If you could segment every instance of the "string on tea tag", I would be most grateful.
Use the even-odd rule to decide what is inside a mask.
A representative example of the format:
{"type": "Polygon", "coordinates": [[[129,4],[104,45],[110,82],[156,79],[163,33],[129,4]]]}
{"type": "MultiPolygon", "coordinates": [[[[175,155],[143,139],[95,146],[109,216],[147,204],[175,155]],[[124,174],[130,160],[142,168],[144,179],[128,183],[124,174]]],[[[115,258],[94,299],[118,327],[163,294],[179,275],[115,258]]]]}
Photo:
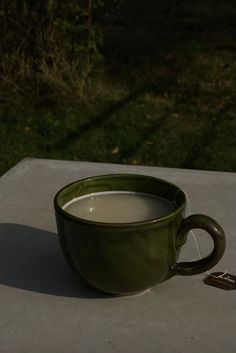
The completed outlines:
{"type": "MultiPolygon", "coordinates": [[[[223,272],[219,272],[209,273],[211,272],[207,271],[204,273],[208,275],[203,280],[204,283],[221,289],[228,290],[236,289],[236,276],[231,274],[226,270],[223,272]]],[[[193,231],[191,230],[190,229],[190,234],[192,235],[196,248],[199,259],[202,259],[201,251],[200,250],[197,239],[193,231]]],[[[190,202],[187,192],[183,189],[187,202],[189,215],[190,214],[192,213],[191,209],[190,202]]]]}
{"type": "MultiPolygon", "coordinates": [[[[199,245],[196,237],[193,230],[190,230],[190,233],[194,241],[197,252],[199,259],[202,259],[202,257],[199,245]]],[[[184,193],[187,201],[188,213],[189,215],[192,214],[191,206],[190,205],[190,201],[187,193],[184,189],[183,191],[184,193]]],[[[210,272],[208,271],[206,271],[205,274],[210,275],[210,272]]]]}

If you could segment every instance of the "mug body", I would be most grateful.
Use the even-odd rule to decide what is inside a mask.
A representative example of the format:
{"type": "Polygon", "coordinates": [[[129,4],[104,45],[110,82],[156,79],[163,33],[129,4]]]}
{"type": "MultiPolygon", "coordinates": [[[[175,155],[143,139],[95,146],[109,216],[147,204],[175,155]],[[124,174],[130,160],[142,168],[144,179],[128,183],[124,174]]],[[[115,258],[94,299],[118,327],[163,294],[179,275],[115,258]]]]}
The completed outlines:
{"type": "Polygon", "coordinates": [[[184,193],[176,186],[163,180],[145,175],[125,174],[113,174],[109,175],[99,176],[77,181],[66,186],[57,193],[54,202],[59,238],[63,253],[68,263],[73,270],[80,273],[91,285],[105,292],[123,295],[133,294],[147,289],[170,278],[173,274],[172,268],[176,263],[180,249],[185,241],[184,237],[178,237],[178,231],[184,217],[186,201],[184,193]],[[109,223],[90,221],[73,216],[63,209],[64,205],[73,199],[84,195],[107,191],[129,191],[157,196],[170,201],[172,205],[171,211],[165,217],[130,223],[109,223]]]}

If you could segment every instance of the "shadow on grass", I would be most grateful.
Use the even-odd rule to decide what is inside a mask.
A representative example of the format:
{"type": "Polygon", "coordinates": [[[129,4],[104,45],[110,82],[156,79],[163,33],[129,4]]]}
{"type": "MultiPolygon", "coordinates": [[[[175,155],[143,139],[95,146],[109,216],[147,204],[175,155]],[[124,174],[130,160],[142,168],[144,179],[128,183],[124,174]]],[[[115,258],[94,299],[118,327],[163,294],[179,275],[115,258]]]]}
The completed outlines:
{"type": "MultiPolygon", "coordinates": [[[[101,76],[96,77],[99,67],[93,73],[94,77],[105,86],[106,82],[102,77],[104,71],[110,86],[104,90],[103,104],[97,104],[99,111],[88,108],[73,100],[85,118],[76,117],[71,124],[66,112],[62,111],[63,118],[52,113],[50,105],[45,107],[45,111],[36,114],[27,112],[21,124],[19,110],[14,108],[12,122],[18,121],[13,133],[9,114],[2,113],[5,133],[2,139],[4,155],[0,167],[1,171],[27,155],[42,157],[74,159],[84,159],[98,161],[126,163],[145,142],[159,129],[165,130],[165,124],[171,122],[167,114],[177,111],[181,117],[181,112],[192,111],[191,97],[197,98],[199,102],[208,98],[209,106],[215,105],[213,97],[219,88],[213,83],[213,95],[202,92],[201,83],[205,84],[210,71],[209,77],[221,77],[221,69],[212,67],[215,58],[219,57],[219,52],[223,54],[222,64],[229,68],[229,76],[225,75],[223,79],[226,85],[228,80],[234,85],[233,63],[235,50],[236,9],[234,0],[219,2],[208,0],[191,1],[187,0],[165,0],[155,1],[133,0],[129,1],[116,1],[121,5],[111,16],[107,16],[105,9],[113,10],[114,2],[109,2],[94,11],[93,23],[99,26],[104,34],[104,44],[99,50],[103,57],[101,76]],[[155,118],[143,123],[142,119],[151,107],[143,98],[144,108],[136,111],[136,101],[141,100],[146,93],[159,95],[171,92],[185,100],[180,107],[176,99],[172,106],[164,111],[156,103],[158,114],[154,112],[155,118]],[[115,85],[129,89],[129,94],[118,102],[109,104],[108,108],[104,109],[105,104],[119,94],[115,85]],[[120,152],[115,155],[111,153],[117,145],[120,152]],[[178,79],[184,81],[180,86],[176,83],[178,79]],[[131,117],[133,111],[138,112],[137,116],[131,117]],[[94,152],[91,146],[95,141],[94,152]],[[22,143],[16,144],[19,139],[22,143]]],[[[205,143],[213,140],[217,121],[209,122],[209,127],[203,122],[203,130],[182,148],[190,150],[183,166],[184,156],[178,167],[201,168],[201,159],[195,155],[204,155],[205,143]]],[[[150,158],[154,165],[160,164],[155,148],[150,158]]],[[[57,108],[62,102],[62,109],[66,105],[66,97],[55,100],[57,108]]],[[[173,127],[169,125],[163,135],[163,140],[173,127]]],[[[96,98],[96,79],[92,96],[96,98]]],[[[6,112],[11,111],[11,104],[7,105],[6,112]]],[[[163,158],[165,163],[168,158],[169,149],[166,149],[167,158],[163,158]]],[[[234,92],[233,87],[229,94],[233,97],[234,92]]],[[[205,112],[198,119],[205,119],[205,112]]],[[[101,91],[98,92],[99,99],[101,102],[101,91]]],[[[183,153],[176,150],[176,155],[183,153]]],[[[87,95],[87,102],[91,98],[87,95]]]]}
{"type": "MultiPolygon", "coordinates": [[[[147,93],[156,95],[165,93],[171,89],[172,91],[175,86],[177,81],[177,77],[173,77],[169,78],[161,78],[157,84],[153,83],[147,84],[135,90],[119,101],[113,104],[102,112],[96,115],[83,125],[79,127],[76,131],[72,131],[68,133],[66,137],[52,147],[60,150],[64,148],[69,144],[71,144],[79,139],[83,137],[83,135],[96,129],[103,126],[103,124],[113,118],[113,115],[120,112],[125,109],[130,103],[134,103],[140,98],[147,93]]],[[[167,118],[167,115],[162,115],[147,127],[146,129],[142,130],[142,135],[140,140],[138,144],[133,148],[129,149],[129,155],[132,155],[138,147],[142,144],[144,140],[148,138],[151,134],[155,133],[155,129],[159,128],[163,125],[167,118]]]]}
{"type": "MultiPolygon", "coordinates": [[[[234,29],[232,19],[236,16],[232,10],[233,2],[229,0],[224,4],[216,4],[211,0],[194,2],[190,4],[187,0],[162,1],[157,2],[153,0],[146,2],[142,0],[134,1],[121,2],[121,6],[110,20],[98,11],[97,16],[97,21],[103,27],[105,35],[105,44],[102,50],[107,64],[112,66],[109,73],[113,79],[127,84],[131,91],[127,96],[93,117],[75,131],[68,132],[67,136],[53,146],[54,150],[62,150],[82,138],[84,134],[89,133],[102,126],[117,113],[124,111],[129,104],[133,103],[146,93],[159,94],[171,91],[178,92],[177,80],[195,58],[195,54],[208,49],[208,40],[204,37],[220,28],[234,29]],[[153,66],[155,71],[158,67],[163,66],[168,72],[166,76],[159,79],[157,74],[157,83],[152,82],[156,79],[151,77],[153,66]],[[146,84],[142,84],[142,73],[145,78],[146,84]],[[138,80],[134,83],[132,81],[132,77],[138,80]]],[[[158,130],[164,125],[168,118],[168,114],[166,113],[158,117],[142,130],[142,134],[137,142],[126,147],[125,158],[132,156],[138,148],[158,130]]],[[[185,167],[190,166],[196,149],[196,145],[189,154],[189,158],[186,159],[185,167]]],[[[204,132],[200,142],[205,138],[209,139],[208,132],[204,132]]],[[[215,127],[213,122],[207,131],[215,127]]]]}

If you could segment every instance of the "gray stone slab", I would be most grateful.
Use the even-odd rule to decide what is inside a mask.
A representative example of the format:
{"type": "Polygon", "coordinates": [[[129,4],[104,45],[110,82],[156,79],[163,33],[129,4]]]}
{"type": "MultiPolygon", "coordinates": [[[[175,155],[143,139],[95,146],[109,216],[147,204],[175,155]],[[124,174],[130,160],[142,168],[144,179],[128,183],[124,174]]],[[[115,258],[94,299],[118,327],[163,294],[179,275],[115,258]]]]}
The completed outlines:
{"type": "MultiPolygon", "coordinates": [[[[236,344],[235,330],[236,324],[236,292],[217,289],[203,284],[204,275],[189,277],[176,277],[151,289],[145,294],[134,297],[110,297],[90,288],[80,279],[75,278],[67,267],[58,245],[52,200],[57,190],[66,184],[77,179],[100,174],[127,172],[152,175],[172,181],[184,189],[188,194],[191,205],[191,213],[204,213],[216,219],[224,227],[227,238],[226,254],[214,270],[235,272],[236,239],[235,235],[236,227],[235,207],[236,193],[236,173],[231,173],[107,164],[31,159],[25,159],[0,178],[0,353],[50,353],[54,352],[69,353],[81,352],[86,353],[126,352],[145,353],[181,353],[185,352],[234,353],[236,344]]],[[[196,246],[190,235],[189,239],[181,254],[182,259],[192,260],[197,258],[196,246]]],[[[202,231],[195,231],[202,254],[207,253],[212,244],[202,231]]]]}

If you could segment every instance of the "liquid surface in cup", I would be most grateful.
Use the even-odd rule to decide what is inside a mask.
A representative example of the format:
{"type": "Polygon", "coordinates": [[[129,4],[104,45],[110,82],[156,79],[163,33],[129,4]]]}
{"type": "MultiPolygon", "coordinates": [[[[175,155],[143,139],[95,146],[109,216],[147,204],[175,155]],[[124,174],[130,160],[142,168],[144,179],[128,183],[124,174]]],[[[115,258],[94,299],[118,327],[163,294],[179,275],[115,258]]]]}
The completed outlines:
{"type": "Polygon", "coordinates": [[[90,194],[76,198],[65,204],[63,208],[66,212],[83,219],[99,222],[114,223],[121,223],[140,222],[148,220],[160,218],[172,212],[174,207],[174,203],[162,198],[143,193],[116,191],[110,192],[101,192],[90,194]]]}

